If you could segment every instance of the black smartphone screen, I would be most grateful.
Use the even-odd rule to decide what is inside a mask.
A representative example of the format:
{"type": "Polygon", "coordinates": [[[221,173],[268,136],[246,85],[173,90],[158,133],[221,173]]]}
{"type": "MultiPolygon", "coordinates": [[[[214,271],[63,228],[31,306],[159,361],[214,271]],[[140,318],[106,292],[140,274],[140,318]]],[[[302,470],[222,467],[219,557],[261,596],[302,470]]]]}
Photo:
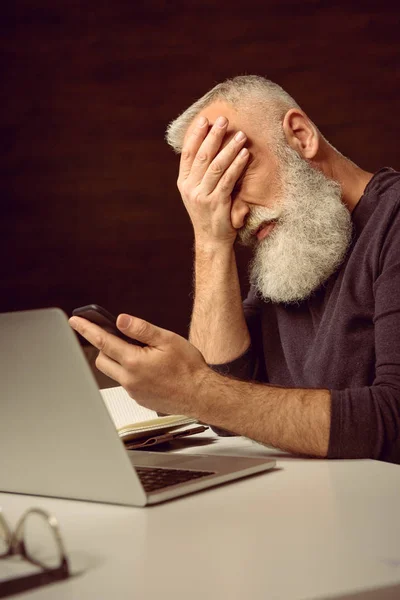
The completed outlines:
{"type": "Polygon", "coordinates": [[[98,325],[106,331],[129,343],[143,347],[146,345],[123,334],[116,326],[116,317],[102,307],[96,304],[91,304],[77,308],[72,311],[72,315],[81,317],[86,319],[93,323],[98,325]]]}

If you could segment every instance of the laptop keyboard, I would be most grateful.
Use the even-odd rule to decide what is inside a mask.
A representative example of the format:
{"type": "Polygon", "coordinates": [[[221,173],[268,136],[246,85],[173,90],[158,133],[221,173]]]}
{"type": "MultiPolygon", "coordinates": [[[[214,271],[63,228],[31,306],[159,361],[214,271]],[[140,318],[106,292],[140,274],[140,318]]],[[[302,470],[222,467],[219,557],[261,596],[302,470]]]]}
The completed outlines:
{"type": "Polygon", "coordinates": [[[175,469],[151,467],[137,467],[136,465],[135,469],[146,492],[150,492],[159,490],[163,488],[177,484],[186,482],[214,474],[216,472],[206,471],[175,469]]]}

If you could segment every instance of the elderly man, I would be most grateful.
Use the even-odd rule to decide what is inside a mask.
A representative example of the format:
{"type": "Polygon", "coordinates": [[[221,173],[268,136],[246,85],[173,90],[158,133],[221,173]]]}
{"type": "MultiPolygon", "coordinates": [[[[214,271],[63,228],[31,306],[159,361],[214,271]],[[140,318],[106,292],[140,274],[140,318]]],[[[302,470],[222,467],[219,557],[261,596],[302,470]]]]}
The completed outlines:
{"type": "Polygon", "coordinates": [[[333,148],[299,106],[283,89],[262,77],[243,76],[219,84],[168,126],[167,141],[181,156],[178,186],[195,231],[195,297],[189,341],[129,315],[120,315],[117,323],[122,332],[149,345],[144,348],[131,346],[82,319],[72,319],[70,324],[99,349],[98,368],[122,384],[137,401],[161,412],[186,414],[217,427],[288,451],[321,457],[340,458],[371,457],[400,463],[400,174],[387,167],[374,174],[365,172],[333,148]],[[254,254],[250,267],[251,291],[242,305],[235,258],[235,238],[252,247],[254,254]]]}

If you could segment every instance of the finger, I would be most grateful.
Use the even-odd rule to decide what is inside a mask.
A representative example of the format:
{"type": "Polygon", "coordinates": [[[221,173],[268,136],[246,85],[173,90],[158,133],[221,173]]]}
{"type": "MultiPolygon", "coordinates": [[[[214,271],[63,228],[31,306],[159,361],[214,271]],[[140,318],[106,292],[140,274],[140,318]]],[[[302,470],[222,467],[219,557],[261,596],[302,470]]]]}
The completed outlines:
{"type": "Polygon", "coordinates": [[[118,363],[102,352],[100,352],[95,360],[95,364],[98,370],[104,374],[117,382],[121,385],[124,378],[124,368],[118,363]]]}
{"type": "MultiPolygon", "coordinates": [[[[125,342],[114,335],[105,331],[100,327],[81,317],[76,317],[74,316],[69,319],[70,326],[81,335],[95,347],[113,360],[121,364],[127,351],[131,346],[128,342],[125,342]]],[[[136,346],[132,346],[133,351],[136,349],[136,346]]]]}
{"type": "Polygon", "coordinates": [[[250,154],[247,148],[243,148],[223,175],[216,186],[214,193],[222,198],[231,198],[234,188],[247,166],[250,154]]]}
{"type": "Polygon", "coordinates": [[[159,347],[164,345],[170,341],[171,337],[176,335],[169,331],[158,327],[144,320],[125,314],[120,314],[117,319],[117,327],[125,334],[149,346],[155,347],[159,347]]]}
{"type": "Polygon", "coordinates": [[[184,145],[181,154],[180,165],[178,179],[178,183],[186,179],[190,173],[191,167],[197,152],[208,132],[208,120],[203,116],[196,120],[194,125],[185,138],[184,145]]]}
{"type": "Polygon", "coordinates": [[[210,164],[218,152],[222,144],[224,138],[227,132],[228,122],[227,118],[220,115],[217,119],[199,149],[193,161],[190,173],[190,180],[194,185],[198,185],[202,180],[210,164]]]}
{"type": "MultiPolygon", "coordinates": [[[[238,156],[247,138],[245,134],[241,131],[238,131],[234,137],[217,155],[210,164],[203,178],[202,185],[202,192],[208,195],[212,193],[221,179],[238,156]]],[[[238,161],[236,161],[234,170],[243,167],[248,157],[248,151],[247,153],[241,154],[238,161]]]]}

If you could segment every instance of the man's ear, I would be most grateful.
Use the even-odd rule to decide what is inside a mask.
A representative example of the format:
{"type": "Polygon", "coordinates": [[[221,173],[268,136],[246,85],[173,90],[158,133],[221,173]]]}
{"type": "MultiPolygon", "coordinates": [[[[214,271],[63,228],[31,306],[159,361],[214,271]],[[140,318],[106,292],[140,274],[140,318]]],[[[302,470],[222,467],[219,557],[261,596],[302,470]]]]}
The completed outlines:
{"type": "Polygon", "coordinates": [[[319,147],[319,136],[317,128],[315,126],[305,113],[299,109],[293,108],[288,111],[285,116],[283,122],[283,128],[286,139],[291,148],[292,148],[298,152],[302,158],[312,160],[317,154],[319,147]]]}

